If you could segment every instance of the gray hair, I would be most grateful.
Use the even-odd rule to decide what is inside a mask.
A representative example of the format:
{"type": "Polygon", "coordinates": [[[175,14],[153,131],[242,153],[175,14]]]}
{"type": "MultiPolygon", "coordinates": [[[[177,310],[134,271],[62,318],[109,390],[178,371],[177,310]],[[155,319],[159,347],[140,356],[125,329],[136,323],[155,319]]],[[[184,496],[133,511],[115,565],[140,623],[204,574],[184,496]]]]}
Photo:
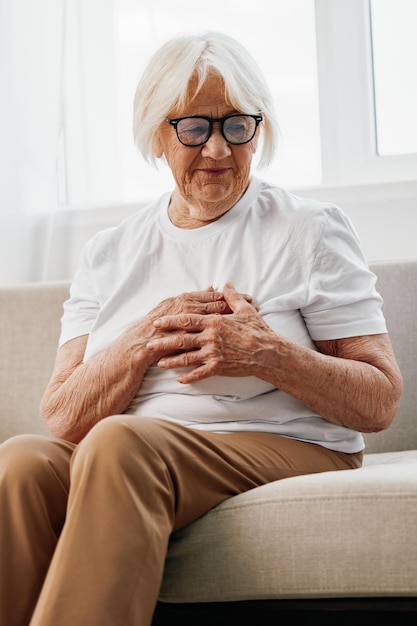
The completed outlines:
{"type": "Polygon", "coordinates": [[[276,151],[278,135],[278,125],[274,110],[273,99],[268,86],[257,64],[247,50],[232,37],[216,32],[209,31],[201,35],[180,35],[170,40],[157,50],[151,58],[139,82],[135,93],[133,130],[135,142],[144,159],[155,165],[154,140],[159,127],[168,115],[180,117],[190,100],[188,88],[191,79],[197,77],[197,94],[210,73],[216,72],[223,80],[225,85],[225,99],[239,112],[263,114],[263,123],[259,167],[266,166],[271,163],[276,151]]]}

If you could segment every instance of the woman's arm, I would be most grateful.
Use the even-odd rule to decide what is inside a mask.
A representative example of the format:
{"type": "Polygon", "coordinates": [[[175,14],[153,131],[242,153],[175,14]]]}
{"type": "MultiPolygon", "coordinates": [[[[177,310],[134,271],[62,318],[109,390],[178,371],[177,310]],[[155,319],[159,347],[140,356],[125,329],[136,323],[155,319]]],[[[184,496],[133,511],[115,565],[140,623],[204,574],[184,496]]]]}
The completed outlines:
{"type": "Polygon", "coordinates": [[[377,432],[388,428],[396,414],[402,392],[402,378],[387,334],[380,334],[317,342],[318,352],[290,342],[279,336],[269,347],[269,367],[260,367],[260,376],[300,400],[328,421],[363,432],[377,432]]]}
{"type": "Polygon", "coordinates": [[[53,373],[41,402],[41,414],[51,434],[57,437],[78,443],[97,422],[109,415],[121,413],[130,403],[141,383],[149,363],[144,354],[139,342],[129,342],[129,336],[126,334],[108,348],[87,361],[83,361],[88,336],[77,337],[63,345],[58,352],[53,373]]]}
{"type": "Polygon", "coordinates": [[[107,348],[90,359],[84,361],[84,357],[88,336],[80,336],[64,344],[58,352],[53,373],[41,402],[41,414],[49,430],[54,436],[78,443],[97,422],[106,417],[123,412],[133,399],[141,385],[144,376],[149,366],[157,359],[172,352],[172,348],[151,353],[145,347],[151,338],[165,335],[164,331],[157,329],[153,323],[155,319],[168,314],[190,313],[201,315],[231,313],[230,309],[221,293],[210,288],[200,292],[186,293],[163,301],[144,318],[131,326],[107,348]]]}
{"type": "Polygon", "coordinates": [[[179,382],[190,383],[213,375],[232,376],[257,376],[299,400],[330,422],[346,426],[362,432],[381,431],[390,425],[397,411],[402,391],[402,377],[396,361],[388,335],[384,334],[317,342],[318,352],[275,333],[263,320],[252,305],[242,299],[230,284],[223,292],[234,314],[223,316],[209,316],[204,318],[197,315],[167,316],[155,322],[157,329],[183,331],[171,338],[167,335],[148,343],[148,350],[167,350],[175,344],[182,349],[182,353],[162,358],[158,364],[163,368],[194,366],[194,369],[180,376],[179,382]]]}

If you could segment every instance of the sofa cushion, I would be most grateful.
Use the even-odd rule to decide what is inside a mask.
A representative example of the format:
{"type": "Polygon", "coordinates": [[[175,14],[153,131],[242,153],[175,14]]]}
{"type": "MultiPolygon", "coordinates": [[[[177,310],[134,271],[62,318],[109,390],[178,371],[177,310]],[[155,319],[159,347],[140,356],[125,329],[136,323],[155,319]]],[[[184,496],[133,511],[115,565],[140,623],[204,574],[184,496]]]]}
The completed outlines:
{"type": "Polygon", "coordinates": [[[417,516],[417,451],[369,455],[361,469],[326,473],[289,478],[259,487],[226,501],[189,526],[175,533],[170,543],[160,597],[163,602],[210,602],[293,598],[352,597],[389,595],[417,596],[417,542],[413,540],[417,516]]]}

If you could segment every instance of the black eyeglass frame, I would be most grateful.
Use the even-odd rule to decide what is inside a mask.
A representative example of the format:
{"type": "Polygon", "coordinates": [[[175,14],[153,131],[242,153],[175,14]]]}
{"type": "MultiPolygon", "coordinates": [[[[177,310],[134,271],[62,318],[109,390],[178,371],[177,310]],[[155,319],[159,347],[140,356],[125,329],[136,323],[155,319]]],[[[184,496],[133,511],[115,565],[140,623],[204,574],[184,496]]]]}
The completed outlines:
{"type": "Polygon", "coordinates": [[[179,142],[186,147],[199,147],[205,144],[211,137],[213,130],[213,124],[219,122],[220,124],[220,130],[223,137],[227,142],[233,145],[243,145],[250,142],[252,140],[256,133],[258,126],[263,119],[263,115],[247,114],[242,114],[236,113],[220,118],[213,118],[201,115],[187,116],[172,119],[167,117],[165,121],[172,125],[175,129],[179,142]],[[178,123],[186,119],[203,119],[208,121],[209,123],[208,133],[205,140],[197,144],[187,144],[182,141],[179,136],[177,127],[178,123]],[[255,121],[255,127],[252,136],[247,140],[243,142],[235,142],[231,141],[225,136],[224,129],[224,124],[226,120],[233,118],[234,117],[252,117],[255,121]]]}

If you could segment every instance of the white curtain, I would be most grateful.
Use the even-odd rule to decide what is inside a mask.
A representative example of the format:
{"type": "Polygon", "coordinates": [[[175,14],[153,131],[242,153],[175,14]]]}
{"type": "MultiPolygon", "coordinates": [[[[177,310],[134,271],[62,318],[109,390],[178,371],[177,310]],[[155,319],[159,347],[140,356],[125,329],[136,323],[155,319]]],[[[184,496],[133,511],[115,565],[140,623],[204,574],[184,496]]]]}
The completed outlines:
{"type": "MultiPolygon", "coordinates": [[[[117,204],[120,200],[120,171],[116,118],[114,19],[114,0],[0,0],[0,280],[0,284],[44,280],[69,279],[73,274],[82,245],[95,229],[113,224],[121,220],[117,204]],[[92,207],[101,207],[100,211],[89,213],[92,207]]],[[[130,208],[123,207],[121,213],[125,214],[130,208]]]]}
{"type": "Polygon", "coordinates": [[[37,251],[45,249],[47,232],[45,216],[54,211],[58,200],[57,177],[57,157],[60,147],[61,101],[61,80],[62,76],[64,0],[0,0],[0,164],[0,283],[34,280],[43,276],[43,255],[37,251]]]}

